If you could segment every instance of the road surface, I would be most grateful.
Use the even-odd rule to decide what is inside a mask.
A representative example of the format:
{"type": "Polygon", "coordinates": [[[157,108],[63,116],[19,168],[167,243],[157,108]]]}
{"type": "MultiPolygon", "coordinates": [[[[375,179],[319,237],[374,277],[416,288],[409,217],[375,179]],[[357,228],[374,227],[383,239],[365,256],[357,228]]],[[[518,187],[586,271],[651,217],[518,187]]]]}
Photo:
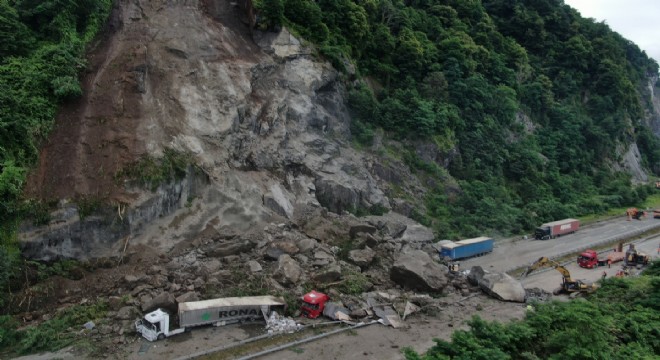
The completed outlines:
{"type": "Polygon", "coordinates": [[[609,239],[615,239],[622,236],[650,230],[660,227],[660,220],[649,217],[639,220],[627,221],[626,217],[621,217],[583,227],[575,233],[548,240],[523,239],[512,241],[496,242],[493,252],[487,255],[461,261],[461,269],[467,269],[476,265],[482,266],[484,270],[504,272],[531,263],[544,256],[552,258],[561,254],[572,252],[577,252],[609,239]]]}
{"type": "MultiPolygon", "coordinates": [[[[582,268],[577,265],[577,255],[576,260],[564,266],[570,272],[573,279],[585,280],[591,282],[595,282],[601,279],[603,271],[607,274],[607,278],[615,275],[617,271],[621,269],[623,262],[615,263],[609,268],[606,266],[593,269],[588,269],[582,268]]],[[[539,288],[551,292],[560,286],[562,280],[562,276],[558,271],[551,270],[541,273],[533,274],[520,280],[525,288],[539,288]]],[[[660,237],[654,237],[638,242],[635,246],[637,250],[650,255],[654,259],[658,258],[657,250],[660,243],[660,237]]],[[[625,246],[624,251],[628,248],[625,246]]]]}

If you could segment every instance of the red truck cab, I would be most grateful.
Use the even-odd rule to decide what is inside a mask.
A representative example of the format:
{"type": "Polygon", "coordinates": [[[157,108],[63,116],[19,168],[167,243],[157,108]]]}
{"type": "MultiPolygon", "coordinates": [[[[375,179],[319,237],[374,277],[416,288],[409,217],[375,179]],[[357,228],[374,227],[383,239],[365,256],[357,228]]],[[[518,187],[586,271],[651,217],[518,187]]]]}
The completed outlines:
{"type": "Polygon", "coordinates": [[[592,250],[587,250],[583,252],[578,256],[577,261],[578,265],[583,268],[593,268],[599,266],[598,254],[596,251],[592,250]]]}
{"type": "Polygon", "coordinates": [[[325,294],[313,290],[302,297],[303,303],[301,307],[301,311],[302,315],[309,318],[314,319],[320,316],[323,312],[326,303],[330,298],[325,294]]]}

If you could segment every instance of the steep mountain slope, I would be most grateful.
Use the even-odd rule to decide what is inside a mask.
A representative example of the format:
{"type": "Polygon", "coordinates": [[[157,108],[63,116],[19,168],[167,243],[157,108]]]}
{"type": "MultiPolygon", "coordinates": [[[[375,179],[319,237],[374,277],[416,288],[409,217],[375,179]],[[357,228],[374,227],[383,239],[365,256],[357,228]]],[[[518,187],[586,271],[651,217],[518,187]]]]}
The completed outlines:
{"type": "Polygon", "coordinates": [[[287,32],[258,34],[254,43],[248,26],[235,20],[245,16],[245,11],[229,2],[120,1],[113,12],[111,23],[115,29],[92,55],[92,67],[85,79],[85,96],[75,103],[69,104],[59,115],[56,128],[41,153],[39,167],[29,179],[28,194],[44,199],[73,199],[73,203],[61,203],[48,229],[27,227],[22,234],[28,254],[45,259],[61,256],[100,256],[93,244],[100,243],[99,251],[127,236],[133,237],[132,242],[151,241],[171,247],[177,238],[189,238],[208,226],[218,229],[238,228],[244,231],[277,217],[292,218],[299,215],[298,208],[321,203],[336,213],[352,208],[391,207],[365,165],[365,157],[348,146],[349,117],[343,101],[343,90],[336,71],[313,55],[287,32]],[[118,180],[118,174],[145,156],[161,157],[168,151],[186,155],[188,163],[196,165],[181,182],[166,184],[154,192],[118,180]],[[152,232],[157,225],[149,223],[194,201],[193,212],[180,231],[152,232]],[[80,204],[85,201],[103,204],[96,212],[103,213],[103,221],[93,217],[81,220],[80,204]],[[41,244],[51,244],[43,254],[41,244]]]}

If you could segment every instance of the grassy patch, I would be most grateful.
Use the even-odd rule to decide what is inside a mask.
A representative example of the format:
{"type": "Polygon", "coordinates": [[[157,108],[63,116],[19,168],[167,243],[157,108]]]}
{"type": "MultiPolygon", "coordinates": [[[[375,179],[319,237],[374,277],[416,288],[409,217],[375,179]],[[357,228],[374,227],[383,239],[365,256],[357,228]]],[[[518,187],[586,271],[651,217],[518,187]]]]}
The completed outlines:
{"type": "Polygon", "coordinates": [[[117,182],[125,180],[137,181],[140,185],[148,188],[154,191],[162,184],[175,179],[181,179],[186,175],[186,171],[188,167],[192,162],[191,156],[171,149],[166,149],[163,157],[157,158],[146,156],[121,170],[116,173],[114,177],[117,182]]]}
{"type": "Polygon", "coordinates": [[[107,304],[104,300],[90,305],[76,305],[59,312],[53,319],[18,330],[19,323],[9,316],[0,316],[0,345],[3,350],[16,354],[26,354],[47,351],[56,351],[85,339],[80,337],[80,331],[86,322],[93,321],[98,324],[98,320],[104,318],[107,312],[107,304]]]}
{"type": "Polygon", "coordinates": [[[344,294],[355,295],[361,294],[369,290],[373,285],[364,274],[356,272],[351,271],[347,271],[342,275],[343,281],[337,286],[337,290],[344,294]]]}

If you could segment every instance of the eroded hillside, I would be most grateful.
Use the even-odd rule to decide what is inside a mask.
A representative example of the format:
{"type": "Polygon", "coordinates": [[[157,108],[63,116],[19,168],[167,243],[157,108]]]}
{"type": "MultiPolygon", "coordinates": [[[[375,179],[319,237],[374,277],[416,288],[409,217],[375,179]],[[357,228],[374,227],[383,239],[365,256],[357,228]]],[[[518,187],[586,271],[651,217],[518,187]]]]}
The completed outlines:
{"type": "MultiPolygon", "coordinates": [[[[179,240],[192,238],[203,230],[244,231],[277,218],[292,219],[301,214],[298,209],[321,204],[336,212],[376,206],[386,209],[392,207],[371,174],[372,162],[349,147],[349,120],[338,73],[286,31],[251,34],[249,26],[238,19],[245,18],[245,11],[229,1],[202,2],[192,1],[120,1],[111,14],[110,30],[91,55],[90,66],[84,80],[85,95],[78,101],[68,104],[59,115],[55,129],[41,153],[39,167],[29,178],[28,193],[46,200],[68,198],[69,203],[61,202],[48,229],[30,228],[23,234],[28,255],[44,259],[99,256],[116,242],[130,236],[132,242],[171,246],[179,240]],[[178,182],[162,185],[155,191],[118,180],[117,173],[146,156],[161,158],[167,149],[191,156],[188,176],[178,182]],[[76,210],[76,199],[97,200],[102,205],[95,210],[104,221],[91,216],[81,221],[76,210]],[[185,210],[172,227],[173,214],[180,208],[185,210]],[[166,215],[172,215],[165,220],[156,221],[166,215]]],[[[379,165],[381,172],[393,171],[386,166],[379,165]]]]}

